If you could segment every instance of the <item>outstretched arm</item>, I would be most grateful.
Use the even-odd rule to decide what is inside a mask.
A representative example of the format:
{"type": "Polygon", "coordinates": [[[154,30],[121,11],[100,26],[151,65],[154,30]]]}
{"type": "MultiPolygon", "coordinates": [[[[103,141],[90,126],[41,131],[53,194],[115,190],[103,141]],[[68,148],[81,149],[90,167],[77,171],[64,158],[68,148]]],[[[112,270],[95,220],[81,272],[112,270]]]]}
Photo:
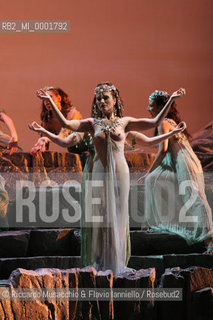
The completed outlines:
{"type": "Polygon", "coordinates": [[[45,99],[49,100],[52,106],[54,112],[58,120],[62,127],[70,129],[73,131],[82,132],[91,132],[92,128],[90,119],[78,120],[67,120],[60,111],[57,107],[52,99],[48,93],[41,89],[37,91],[38,98],[45,99]]]}
{"type": "Polygon", "coordinates": [[[0,119],[5,123],[7,127],[10,132],[11,138],[9,141],[10,155],[14,152],[18,151],[17,150],[18,144],[18,136],[16,131],[15,126],[12,119],[7,115],[3,112],[1,112],[0,115],[0,119]]]}
{"type": "MultiPolygon", "coordinates": [[[[40,151],[41,152],[42,152],[46,151],[46,147],[49,142],[51,141],[48,137],[44,136],[43,136],[41,137],[40,137],[32,148],[31,147],[30,154],[34,156],[40,151]]],[[[64,139],[68,136],[67,131],[69,132],[69,130],[62,128],[61,129],[61,130],[57,136],[64,139]]],[[[81,134],[79,133],[78,133],[79,135],[81,134]]]]}
{"type": "Polygon", "coordinates": [[[176,99],[185,95],[185,89],[181,88],[180,89],[176,91],[173,93],[164,107],[155,118],[151,119],[147,118],[136,119],[134,118],[130,118],[126,127],[126,132],[133,131],[140,131],[149,129],[155,127],[159,126],[159,125],[163,120],[167,114],[171,106],[172,102],[176,99]]]}
{"type": "Polygon", "coordinates": [[[158,144],[163,141],[178,133],[183,132],[186,128],[186,123],[184,122],[180,122],[177,127],[171,131],[157,136],[152,137],[148,137],[145,135],[141,133],[133,131],[129,132],[126,139],[130,141],[134,140],[136,144],[144,145],[147,146],[151,146],[157,144],[158,144]]]}
{"type": "Polygon", "coordinates": [[[41,126],[35,122],[32,122],[29,126],[30,129],[34,131],[39,132],[46,136],[49,139],[60,146],[65,147],[73,146],[83,138],[84,134],[85,133],[73,133],[69,135],[69,136],[65,138],[59,135],[56,135],[52,133],[45,129],[41,126]]]}

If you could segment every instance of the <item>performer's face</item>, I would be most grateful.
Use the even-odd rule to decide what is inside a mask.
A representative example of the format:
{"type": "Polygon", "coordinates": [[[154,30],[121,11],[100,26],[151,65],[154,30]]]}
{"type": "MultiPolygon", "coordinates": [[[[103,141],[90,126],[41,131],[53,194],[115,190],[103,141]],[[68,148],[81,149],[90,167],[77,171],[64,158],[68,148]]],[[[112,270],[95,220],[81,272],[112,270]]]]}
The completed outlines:
{"type": "MultiPolygon", "coordinates": [[[[60,95],[56,95],[53,91],[50,90],[46,92],[49,94],[53,101],[59,109],[60,111],[61,109],[61,97],[60,95]]],[[[51,103],[50,104],[49,100],[44,100],[45,107],[49,110],[53,109],[52,108],[51,103]]]]}
{"type": "Polygon", "coordinates": [[[111,92],[110,91],[106,91],[106,92],[101,93],[96,96],[96,102],[99,110],[105,115],[112,114],[114,111],[114,106],[116,102],[116,98],[113,97],[111,92]]]}
{"type": "Polygon", "coordinates": [[[152,117],[154,117],[158,114],[160,110],[159,109],[159,105],[158,107],[155,101],[156,100],[150,100],[147,109],[150,113],[152,117]]]}

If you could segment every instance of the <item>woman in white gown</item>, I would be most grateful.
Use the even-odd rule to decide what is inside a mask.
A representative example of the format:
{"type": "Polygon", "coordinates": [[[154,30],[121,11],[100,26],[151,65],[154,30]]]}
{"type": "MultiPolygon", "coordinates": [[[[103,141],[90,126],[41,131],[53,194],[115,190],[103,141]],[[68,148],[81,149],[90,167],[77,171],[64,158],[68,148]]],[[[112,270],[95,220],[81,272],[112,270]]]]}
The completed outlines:
{"type": "MultiPolygon", "coordinates": [[[[37,93],[41,99],[48,99],[51,103],[55,113],[62,126],[77,132],[89,132],[93,140],[95,152],[90,168],[84,177],[85,211],[82,220],[83,233],[82,234],[82,246],[83,264],[88,265],[92,264],[98,270],[103,270],[110,269],[116,274],[125,271],[130,255],[129,226],[128,204],[129,184],[129,169],[124,154],[124,145],[126,137],[129,131],[136,130],[145,130],[157,126],[166,115],[173,100],[181,96],[185,93],[184,89],[180,89],[173,94],[164,109],[155,118],[151,119],[145,118],[137,119],[130,117],[122,117],[123,105],[117,88],[110,83],[100,83],[95,90],[95,95],[92,107],[92,118],[81,120],[74,120],[70,121],[65,119],[48,94],[41,90],[37,93]]],[[[29,126],[33,130],[41,132],[53,141],[62,145],[67,146],[74,136],[62,139],[49,132],[34,122],[29,126]]],[[[157,137],[156,143],[172,135],[183,130],[181,124],[165,137],[157,137]]]]}
{"type": "MultiPolygon", "coordinates": [[[[165,141],[160,144],[158,153],[145,179],[145,215],[149,226],[155,230],[172,232],[180,235],[190,244],[201,241],[205,241],[207,246],[207,253],[213,253],[213,243],[212,241],[213,235],[212,212],[206,198],[204,180],[202,168],[199,160],[193,151],[187,138],[188,134],[186,130],[184,132],[176,134],[170,139],[165,141]]],[[[148,109],[154,118],[164,107],[170,98],[167,92],[157,90],[150,95],[148,109]]],[[[174,101],[167,116],[157,129],[158,134],[165,134],[171,131],[180,121],[180,120],[174,101]]]]}

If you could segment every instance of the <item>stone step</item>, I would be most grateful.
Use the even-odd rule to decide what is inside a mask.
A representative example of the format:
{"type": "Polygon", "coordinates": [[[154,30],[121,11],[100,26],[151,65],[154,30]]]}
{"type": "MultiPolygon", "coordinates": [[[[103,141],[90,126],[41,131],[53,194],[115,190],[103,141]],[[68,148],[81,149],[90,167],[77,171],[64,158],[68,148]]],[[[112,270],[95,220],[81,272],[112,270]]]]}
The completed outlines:
{"type": "Polygon", "coordinates": [[[16,230],[4,231],[0,232],[0,257],[4,258],[9,257],[16,257],[39,256],[53,256],[64,255],[71,256],[80,255],[80,231],[77,229],[32,229],[30,230],[16,230]]]}
{"type": "Polygon", "coordinates": [[[114,277],[110,270],[96,272],[95,268],[87,267],[82,269],[76,268],[63,269],[49,268],[42,268],[34,270],[28,270],[20,268],[13,271],[7,280],[0,281],[0,320],[14,319],[18,320],[39,319],[62,319],[83,320],[87,319],[124,320],[142,319],[147,320],[153,319],[176,320],[184,319],[189,320],[209,320],[213,318],[213,269],[200,267],[179,268],[167,268],[160,278],[156,281],[155,268],[141,269],[134,273],[128,270],[114,277]],[[105,290],[112,293],[119,292],[129,294],[121,297],[118,302],[117,295],[109,294],[105,302],[102,299],[105,290]],[[74,291],[78,294],[69,298],[67,295],[62,297],[61,293],[66,293],[74,291]],[[102,292],[102,295],[94,296],[89,293],[102,292]],[[52,298],[56,292],[60,294],[56,299],[52,298]],[[135,296],[135,293],[140,291],[143,295],[135,296]],[[172,297],[179,300],[173,301],[168,298],[172,297]],[[41,292],[45,293],[45,300],[41,292]],[[159,296],[159,288],[162,294],[159,296]],[[36,297],[31,294],[36,293],[36,297]],[[159,297],[164,298],[159,301],[159,297]],[[50,295],[46,295],[48,291],[50,295]]]}
{"type": "Polygon", "coordinates": [[[0,292],[0,320],[14,319],[18,320],[41,319],[66,319],[75,320],[98,319],[113,320],[134,319],[138,319],[139,314],[141,319],[148,320],[153,313],[153,301],[152,297],[148,297],[148,301],[141,301],[140,296],[136,297],[133,301],[130,300],[137,288],[146,288],[149,292],[154,288],[155,273],[154,269],[139,270],[133,273],[128,270],[114,277],[110,270],[97,272],[94,268],[88,267],[81,269],[75,268],[62,270],[58,269],[38,269],[34,271],[20,268],[13,271],[7,284],[0,292]],[[131,294],[127,301],[118,300],[113,293],[114,291],[131,294]],[[104,302],[96,293],[102,292],[102,297],[107,297],[104,302]],[[76,294],[71,296],[67,294],[75,291],[76,294]],[[37,293],[35,299],[32,295],[33,291],[37,293]],[[24,299],[17,298],[21,293],[22,298],[24,292],[24,299]],[[108,291],[108,295],[103,294],[104,291],[108,291]],[[42,294],[45,293],[45,300],[42,294]],[[57,293],[56,298],[52,297],[57,293]],[[7,299],[11,296],[11,300],[7,299]]]}
{"type": "MultiPolygon", "coordinates": [[[[42,256],[73,256],[80,255],[80,244],[81,242],[79,229],[32,229],[30,230],[13,230],[0,232],[0,258],[15,257],[42,256]]],[[[205,251],[204,243],[197,243],[199,244],[189,246],[184,239],[177,235],[173,234],[154,232],[149,232],[142,230],[134,230],[130,232],[131,240],[131,251],[132,255],[137,256],[172,254],[200,253],[205,251]]]]}
{"type": "MultiPolygon", "coordinates": [[[[176,267],[187,268],[193,266],[198,266],[208,268],[213,268],[213,255],[197,254],[172,254],[170,255],[163,255],[141,256],[131,256],[128,267],[135,269],[135,270],[151,268],[155,268],[157,279],[164,273],[165,269],[170,268],[176,267]]],[[[80,257],[81,256],[36,256],[34,257],[27,257],[5,258],[0,258],[0,279],[7,279],[13,270],[18,268],[22,268],[30,270],[34,270],[38,268],[56,268],[60,269],[77,268],[81,266],[80,257]]]]}
{"type": "Polygon", "coordinates": [[[193,245],[189,245],[183,238],[175,234],[172,234],[160,232],[151,232],[143,230],[136,230],[130,232],[131,238],[131,251],[132,255],[154,255],[169,254],[176,253],[174,254],[193,253],[201,253],[205,251],[205,246],[203,242],[198,243],[193,245]]]}
{"type": "Polygon", "coordinates": [[[147,268],[154,267],[156,270],[156,275],[158,279],[166,269],[175,267],[186,268],[193,266],[198,266],[208,268],[213,268],[213,255],[202,254],[196,253],[191,253],[189,254],[168,254],[162,255],[140,256],[131,256],[128,266],[137,270],[143,268],[147,268]]]}
{"type": "Polygon", "coordinates": [[[0,279],[7,279],[10,275],[12,271],[18,268],[21,268],[29,270],[34,270],[40,268],[56,268],[61,269],[76,268],[80,266],[80,256],[37,256],[35,257],[27,257],[5,258],[1,258],[0,261],[0,279]]]}

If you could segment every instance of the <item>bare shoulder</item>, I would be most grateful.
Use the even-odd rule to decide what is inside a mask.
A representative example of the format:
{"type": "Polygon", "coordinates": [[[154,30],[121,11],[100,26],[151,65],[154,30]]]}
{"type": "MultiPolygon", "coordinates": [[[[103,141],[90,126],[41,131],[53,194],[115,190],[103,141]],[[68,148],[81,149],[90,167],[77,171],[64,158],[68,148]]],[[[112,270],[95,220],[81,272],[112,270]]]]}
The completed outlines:
{"type": "Polygon", "coordinates": [[[171,124],[168,120],[169,119],[164,119],[161,123],[158,128],[160,133],[166,133],[170,131],[170,130],[174,128],[174,125],[171,124]]]}
{"type": "Polygon", "coordinates": [[[132,121],[136,120],[136,118],[128,116],[124,116],[126,117],[122,117],[122,120],[128,121],[132,121]]]}
{"type": "Polygon", "coordinates": [[[121,119],[123,123],[123,124],[127,125],[129,122],[137,120],[135,119],[137,118],[126,116],[124,117],[121,118],[121,119]]]}
{"type": "Polygon", "coordinates": [[[90,132],[90,133],[94,131],[94,127],[96,119],[91,117],[92,118],[86,118],[88,119],[81,120],[81,122],[84,121],[86,122],[84,122],[88,128],[88,132],[90,132]]]}
{"type": "Polygon", "coordinates": [[[80,122],[84,124],[86,124],[93,125],[94,121],[94,118],[87,118],[83,119],[79,119],[80,122]]]}
{"type": "Polygon", "coordinates": [[[91,118],[84,119],[88,121],[88,123],[94,123],[94,118],[90,117],[91,118]]]}
{"type": "Polygon", "coordinates": [[[93,126],[96,122],[97,120],[98,119],[94,118],[90,117],[92,118],[88,118],[84,120],[88,122],[87,123],[93,126]]]}
{"type": "Polygon", "coordinates": [[[169,118],[165,118],[162,123],[164,126],[174,126],[172,127],[177,126],[177,124],[174,120],[169,118]]]}

